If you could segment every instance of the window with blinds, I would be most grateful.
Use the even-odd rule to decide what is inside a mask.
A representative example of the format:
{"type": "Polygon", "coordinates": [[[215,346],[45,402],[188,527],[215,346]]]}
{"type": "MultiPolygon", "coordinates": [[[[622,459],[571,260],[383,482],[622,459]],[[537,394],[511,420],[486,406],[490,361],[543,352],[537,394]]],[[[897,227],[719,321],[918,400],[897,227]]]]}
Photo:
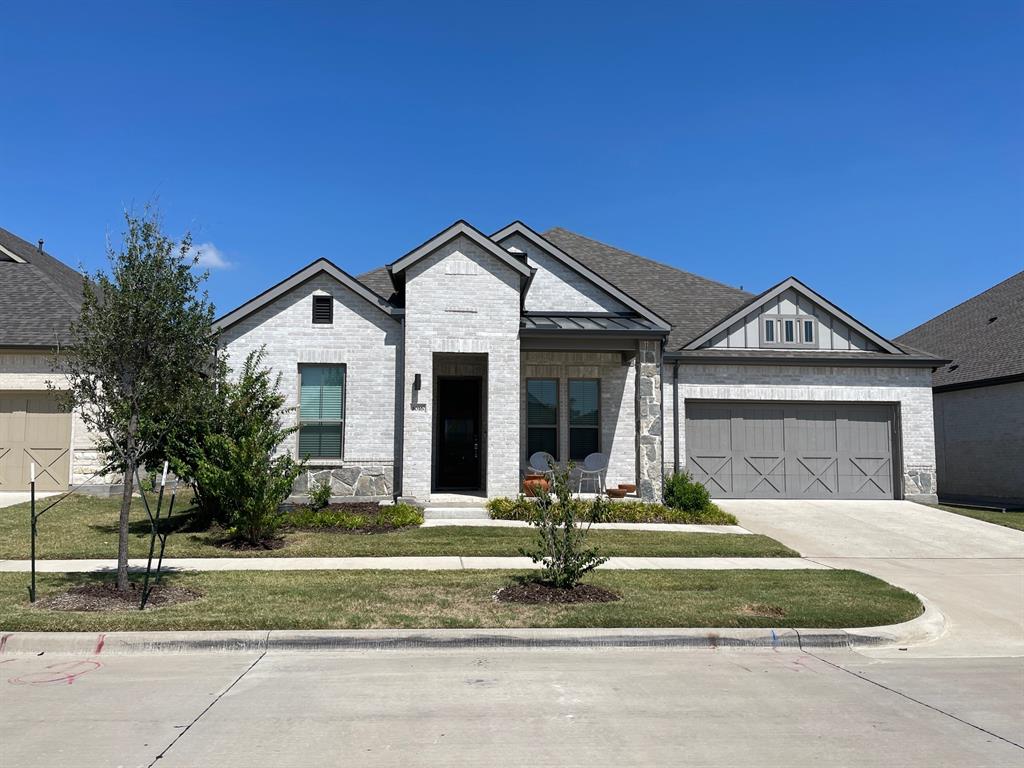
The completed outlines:
{"type": "Polygon", "coordinates": [[[527,458],[537,452],[546,452],[558,460],[558,381],[554,379],[528,379],[526,383],[527,387],[527,458]]]}
{"type": "Polygon", "coordinates": [[[600,451],[600,394],[599,381],[595,379],[569,379],[568,384],[569,414],[569,459],[573,461],[582,461],[588,454],[600,451]]]}
{"type": "Polygon", "coordinates": [[[299,365],[300,391],[298,454],[300,458],[342,458],[344,426],[344,394],[346,379],[344,366],[330,365],[299,365]]]}

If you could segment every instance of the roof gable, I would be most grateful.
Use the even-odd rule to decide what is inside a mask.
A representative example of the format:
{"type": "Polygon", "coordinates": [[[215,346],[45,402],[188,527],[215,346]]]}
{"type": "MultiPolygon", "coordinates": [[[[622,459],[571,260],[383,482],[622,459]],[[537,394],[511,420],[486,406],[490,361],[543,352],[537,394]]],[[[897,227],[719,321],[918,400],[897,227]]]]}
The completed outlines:
{"type": "Polygon", "coordinates": [[[215,320],[214,327],[220,330],[226,329],[265,306],[299,285],[320,274],[325,273],[383,312],[389,315],[401,314],[402,310],[394,307],[385,299],[327,259],[320,258],[265,291],[244,304],[215,320]]]}
{"type": "Polygon", "coordinates": [[[434,252],[459,236],[465,236],[488,253],[504,263],[525,278],[531,277],[531,270],[524,262],[516,258],[466,221],[459,220],[405,255],[388,265],[388,271],[393,276],[400,274],[411,266],[434,252]]]}
{"type": "Polygon", "coordinates": [[[950,363],[936,370],[934,380],[935,387],[958,386],[995,379],[1024,376],[1024,270],[987,290],[905,333],[895,339],[901,344],[909,344],[949,359],[950,363]]]}
{"type": "MultiPolygon", "coordinates": [[[[604,294],[658,326],[666,330],[670,328],[670,323],[649,307],[637,300],[620,288],[564,251],[555,244],[537,233],[520,221],[515,221],[492,235],[491,239],[502,244],[519,237],[531,244],[548,256],[575,273],[604,294]]],[[[571,309],[571,307],[550,307],[552,311],[571,309]]],[[[606,310],[619,307],[600,307],[606,310]]]]}
{"type": "MultiPolygon", "coordinates": [[[[819,308],[832,317],[836,319],[852,333],[858,334],[871,344],[863,346],[865,351],[882,351],[892,354],[906,354],[901,349],[828,301],[792,276],[782,281],[729,314],[681,348],[687,350],[694,350],[713,343],[719,338],[741,325],[745,335],[749,335],[747,328],[751,316],[761,314],[776,301],[776,310],[773,314],[784,316],[779,310],[777,303],[786,299],[793,305],[792,315],[801,314],[799,303],[791,300],[789,296],[804,297],[814,307],[819,308]]],[[[762,344],[743,343],[744,348],[756,347],[762,344]]],[[[847,349],[856,346],[851,334],[847,349]]],[[[802,313],[817,317],[817,312],[806,312],[802,313]]],[[[814,349],[819,349],[816,337],[814,349]]],[[[761,333],[759,328],[755,331],[760,338],[761,333]]]]}

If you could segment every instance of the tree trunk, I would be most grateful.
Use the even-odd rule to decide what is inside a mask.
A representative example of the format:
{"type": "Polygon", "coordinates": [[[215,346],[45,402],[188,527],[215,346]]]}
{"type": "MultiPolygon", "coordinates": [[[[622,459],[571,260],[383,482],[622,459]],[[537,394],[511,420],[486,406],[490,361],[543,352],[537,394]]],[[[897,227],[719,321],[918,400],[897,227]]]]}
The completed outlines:
{"type": "Polygon", "coordinates": [[[128,549],[129,517],[132,500],[132,495],[134,486],[135,462],[126,463],[119,523],[117,582],[117,590],[122,591],[127,591],[129,587],[128,570],[128,549]]]}

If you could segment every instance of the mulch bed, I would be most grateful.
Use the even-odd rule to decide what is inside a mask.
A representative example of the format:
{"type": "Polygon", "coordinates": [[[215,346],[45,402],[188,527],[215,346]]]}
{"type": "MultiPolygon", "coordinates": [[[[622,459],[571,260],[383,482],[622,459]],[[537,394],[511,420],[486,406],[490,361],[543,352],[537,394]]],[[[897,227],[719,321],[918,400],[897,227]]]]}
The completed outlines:
{"type": "MultiPolygon", "coordinates": [[[[120,593],[113,584],[91,584],[72,587],[65,591],[39,600],[33,605],[37,608],[48,610],[93,612],[98,611],[119,611],[138,610],[141,598],[141,586],[132,582],[128,591],[120,593]]],[[[161,584],[152,587],[147,603],[146,609],[156,608],[190,602],[202,597],[201,593],[192,589],[161,584]]]]}
{"type": "Polygon", "coordinates": [[[537,604],[562,604],[601,603],[618,601],[621,597],[613,592],[593,585],[581,584],[569,589],[553,587],[540,582],[525,582],[527,583],[509,585],[498,590],[494,595],[495,601],[506,603],[537,604]]]}

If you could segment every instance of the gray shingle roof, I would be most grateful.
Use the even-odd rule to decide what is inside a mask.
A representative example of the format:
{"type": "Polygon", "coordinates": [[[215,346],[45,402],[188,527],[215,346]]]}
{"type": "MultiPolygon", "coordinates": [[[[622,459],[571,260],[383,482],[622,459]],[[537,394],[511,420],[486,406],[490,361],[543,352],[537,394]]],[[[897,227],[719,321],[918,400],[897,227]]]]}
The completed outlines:
{"type": "Polygon", "coordinates": [[[1021,272],[898,337],[895,341],[925,350],[952,361],[934,372],[934,386],[960,385],[1003,377],[1024,375],[1024,272],[1021,272]]]}
{"type": "Polygon", "coordinates": [[[386,267],[380,267],[358,276],[357,279],[366,286],[381,296],[393,302],[395,298],[395,290],[389,274],[386,267]]]}
{"type": "Polygon", "coordinates": [[[77,318],[81,310],[83,276],[63,263],[7,230],[0,228],[0,245],[27,263],[0,259],[0,346],[50,346],[69,343],[69,330],[71,322],[77,318]]]}
{"type": "Polygon", "coordinates": [[[628,252],[561,228],[553,228],[542,234],[545,238],[671,323],[672,327],[667,344],[667,349],[678,349],[753,297],[750,293],[628,252]]]}

